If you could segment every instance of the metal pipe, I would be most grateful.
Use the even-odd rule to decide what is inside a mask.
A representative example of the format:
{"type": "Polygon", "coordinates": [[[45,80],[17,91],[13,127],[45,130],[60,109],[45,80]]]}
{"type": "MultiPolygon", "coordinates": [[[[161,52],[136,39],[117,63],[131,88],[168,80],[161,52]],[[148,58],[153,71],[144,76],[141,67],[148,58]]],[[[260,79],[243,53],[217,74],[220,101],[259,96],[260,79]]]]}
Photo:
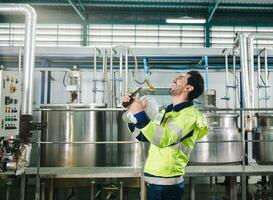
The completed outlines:
{"type": "Polygon", "coordinates": [[[261,95],[260,94],[261,90],[260,92],[261,87],[260,89],[261,85],[260,80],[261,72],[261,68],[260,57],[260,53],[257,57],[258,67],[257,77],[258,91],[258,108],[260,108],[261,107],[260,102],[261,95]]]}
{"type": "Polygon", "coordinates": [[[41,134],[40,132],[36,133],[38,134],[37,143],[37,167],[36,182],[35,200],[39,200],[40,198],[40,171],[41,155],[41,134]]]}
{"type": "Polygon", "coordinates": [[[242,76],[242,82],[241,80],[242,88],[244,89],[242,94],[243,96],[243,108],[248,108],[249,106],[249,84],[247,68],[247,63],[246,46],[246,38],[244,34],[241,34],[239,35],[240,39],[240,60],[242,76]]]}
{"type": "Polygon", "coordinates": [[[23,85],[22,100],[22,115],[32,115],[33,93],[33,74],[35,59],[35,35],[37,19],[37,15],[35,10],[34,9],[34,8],[27,4],[9,4],[1,3],[0,8],[0,13],[15,14],[24,14],[25,18],[25,27],[24,50],[24,65],[23,63],[24,69],[23,85]]]}
{"type": "Polygon", "coordinates": [[[120,192],[119,196],[119,200],[123,200],[123,196],[124,184],[121,180],[120,182],[120,191],[118,192],[120,192]]]}
{"type": "Polygon", "coordinates": [[[21,176],[20,191],[20,200],[25,200],[25,196],[26,186],[26,175],[24,172],[21,176]]]}
{"type": "Polygon", "coordinates": [[[103,75],[102,81],[103,85],[103,101],[101,102],[106,103],[106,95],[107,91],[106,93],[107,83],[107,50],[104,50],[103,57],[102,73],[103,75]]]}
{"type": "Polygon", "coordinates": [[[92,65],[94,65],[93,69],[94,67],[93,72],[93,103],[96,103],[96,80],[95,80],[97,76],[97,48],[95,48],[94,51],[94,64],[92,65]]]}
{"type": "Polygon", "coordinates": [[[227,50],[225,50],[225,81],[226,97],[225,96],[226,104],[226,108],[229,108],[229,79],[228,72],[229,74],[228,69],[228,57],[227,50]]]}
{"type": "Polygon", "coordinates": [[[125,51],[125,92],[124,90],[125,93],[123,94],[128,93],[128,48],[126,48],[125,51]]]}
{"type": "Polygon", "coordinates": [[[208,90],[208,56],[204,56],[205,66],[205,73],[206,75],[205,78],[206,76],[205,81],[205,90],[208,90]]]}
{"type": "Polygon", "coordinates": [[[237,96],[236,91],[237,93],[236,77],[236,57],[237,56],[233,55],[233,77],[234,91],[234,109],[236,109],[237,103],[237,96]]]}
{"type": "MultiPolygon", "coordinates": [[[[124,95],[123,92],[123,85],[122,87],[123,81],[121,81],[123,76],[123,57],[122,53],[120,53],[119,62],[120,66],[119,67],[119,80],[120,78],[119,85],[119,96],[122,97],[124,95]]],[[[120,99],[120,104],[121,102],[121,98],[120,99]]]]}
{"type": "Polygon", "coordinates": [[[94,180],[90,182],[90,200],[95,200],[96,197],[95,192],[95,186],[96,182],[94,180]]]}
{"type": "Polygon", "coordinates": [[[21,77],[22,63],[22,47],[20,47],[19,50],[19,54],[18,69],[18,76],[21,83],[21,77]]]}
{"type": "Polygon", "coordinates": [[[264,57],[265,73],[265,105],[266,109],[268,105],[268,64],[267,55],[268,57],[267,53],[267,49],[265,49],[264,52],[264,57]]]}
{"type": "Polygon", "coordinates": [[[250,107],[254,107],[255,98],[254,83],[254,46],[253,48],[254,39],[253,35],[251,35],[247,37],[247,43],[248,53],[247,57],[248,63],[248,72],[249,76],[250,90],[250,94],[249,92],[250,98],[250,107]]]}

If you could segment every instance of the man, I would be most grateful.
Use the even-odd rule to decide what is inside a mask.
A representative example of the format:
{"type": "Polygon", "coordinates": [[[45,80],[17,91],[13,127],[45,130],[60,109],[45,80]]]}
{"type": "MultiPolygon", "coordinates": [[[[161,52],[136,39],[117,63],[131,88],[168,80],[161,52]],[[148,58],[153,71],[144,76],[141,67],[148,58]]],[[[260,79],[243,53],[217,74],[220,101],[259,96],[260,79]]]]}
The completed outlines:
{"type": "MultiPolygon", "coordinates": [[[[134,97],[134,101],[128,108],[134,115],[137,122],[134,124],[130,123],[129,128],[131,132],[136,134],[136,138],[141,141],[146,141],[150,142],[150,147],[144,170],[144,176],[145,180],[148,184],[148,200],[181,200],[184,192],[184,183],[183,176],[185,173],[185,168],[189,160],[190,153],[196,141],[202,137],[207,133],[207,125],[203,116],[198,110],[193,107],[192,101],[203,93],[204,87],[204,81],[201,75],[198,71],[191,71],[174,78],[172,84],[170,91],[170,95],[172,96],[172,103],[166,108],[164,113],[154,121],[150,120],[145,111],[145,101],[140,102],[137,97],[134,97]]],[[[123,101],[128,102],[130,98],[126,96],[123,101]]]]}

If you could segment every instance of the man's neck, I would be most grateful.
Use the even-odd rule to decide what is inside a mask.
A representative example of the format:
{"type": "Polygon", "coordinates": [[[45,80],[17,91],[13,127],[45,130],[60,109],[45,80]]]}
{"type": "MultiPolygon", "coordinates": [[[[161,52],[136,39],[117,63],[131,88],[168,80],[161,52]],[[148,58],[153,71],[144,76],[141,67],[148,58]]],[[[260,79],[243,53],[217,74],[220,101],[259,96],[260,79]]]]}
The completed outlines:
{"type": "Polygon", "coordinates": [[[172,99],[173,106],[177,105],[178,104],[183,102],[187,102],[188,101],[187,98],[186,98],[183,96],[173,96],[172,99]]]}

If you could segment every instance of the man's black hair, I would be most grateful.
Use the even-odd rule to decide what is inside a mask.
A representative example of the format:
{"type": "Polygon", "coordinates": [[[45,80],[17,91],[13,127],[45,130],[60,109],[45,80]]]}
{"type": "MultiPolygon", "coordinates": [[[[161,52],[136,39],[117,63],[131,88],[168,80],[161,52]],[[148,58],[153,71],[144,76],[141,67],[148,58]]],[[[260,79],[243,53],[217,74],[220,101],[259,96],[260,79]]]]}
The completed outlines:
{"type": "Polygon", "coordinates": [[[203,93],[204,89],[204,80],[201,74],[197,71],[190,71],[186,73],[190,75],[190,76],[187,81],[188,84],[194,87],[193,91],[190,92],[188,96],[188,100],[192,101],[193,99],[197,98],[203,93]]]}

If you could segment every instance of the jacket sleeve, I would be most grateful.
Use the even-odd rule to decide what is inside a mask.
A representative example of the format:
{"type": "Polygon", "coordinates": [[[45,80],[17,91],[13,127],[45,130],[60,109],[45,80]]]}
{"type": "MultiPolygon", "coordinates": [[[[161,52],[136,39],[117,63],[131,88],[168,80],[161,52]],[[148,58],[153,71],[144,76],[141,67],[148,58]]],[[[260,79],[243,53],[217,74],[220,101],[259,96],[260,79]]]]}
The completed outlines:
{"type": "Polygon", "coordinates": [[[157,146],[162,148],[167,147],[175,143],[176,142],[192,130],[195,124],[196,118],[195,114],[193,113],[187,113],[187,115],[185,115],[183,111],[179,114],[175,120],[168,120],[168,123],[158,125],[160,124],[150,120],[147,116],[145,112],[142,112],[135,115],[136,119],[137,117],[137,122],[136,127],[140,129],[143,134],[147,139],[149,142],[157,146]]]}
{"type": "Polygon", "coordinates": [[[207,134],[208,130],[207,122],[205,118],[202,114],[203,113],[198,112],[199,117],[197,119],[196,124],[198,131],[197,137],[196,139],[198,140],[205,136],[207,134]]]}
{"type": "Polygon", "coordinates": [[[128,123],[128,128],[129,130],[138,141],[145,142],[149,142],[147,139],[140,130],[136,128],[135,124],[131,123],[128,123]]]}

